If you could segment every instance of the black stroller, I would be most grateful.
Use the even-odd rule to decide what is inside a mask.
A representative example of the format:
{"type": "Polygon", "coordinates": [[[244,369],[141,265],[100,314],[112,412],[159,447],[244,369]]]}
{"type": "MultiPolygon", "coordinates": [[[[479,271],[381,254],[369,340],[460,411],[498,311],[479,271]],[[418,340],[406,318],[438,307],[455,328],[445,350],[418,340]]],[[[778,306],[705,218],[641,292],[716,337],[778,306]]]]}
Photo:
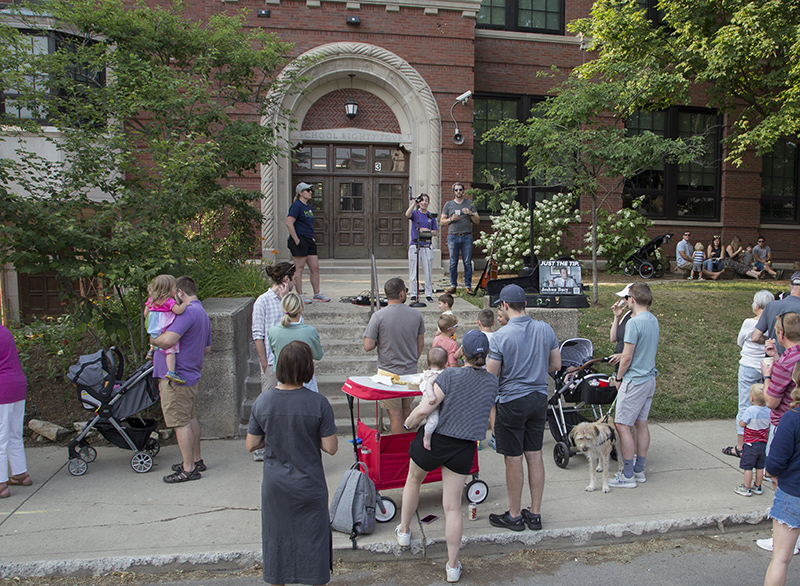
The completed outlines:
{"type": "Polygon", "coordinates": [[[158,402],[159,393],[156,381],[152,378],[153,364],[149,361],[137,368],[126,381],[122,382],[124,367],[123,355],[113,346],[109,351],[102,350],[79,358],[78,362],[69,368],[67,378],[75,385],[78,396],[84,408],[95,413],[76,438],[68,444],[69,457],[68,470],[74,477],[85,474],[89,464],[97,458],[97,452],[85,439],[90,430],[97,429],[105,439],[117,446],[134,452],[130,464],[136,473],[146,473],[153,467],[153,458],[160,450],[159,442],[150,436],[156,427],[156,421],[135,416],[135,414],[158,402]]]}
{"type": "Polygon", "coordinates": [[[553,375],[556,390],[548,402],[547,419],[551,433],[556,442],[554,449],[554,461],[559,468],[567,468],[570,457],[576,455],[569,433],[578,424],[585,421],[596,421],[602,419],[610,410],[604,413],[602,405],[610,405],[614,402],[617,392],[616,387],[609,385],[609,375],[594,372],[594,364],[608,362],[607,358],[592,359],[593,346],[590,340],[582,338],[573,338],[562,343],[560,349],[562,367],[553,375]],[[573,403],[571,407],[564,403],[573,403]]]}
{"type": "Polygon", "coordinates": [[[639,249],[626,259],[623,269],[626,276],[631,276],[638,272],[643,278],[648,279],[653,276],[660,278],[664,276],[666,269],[664,264],[656,253],[661,246],[668,243],[673,235],[671,234],[664,234],[653,239],[639,249]]]}

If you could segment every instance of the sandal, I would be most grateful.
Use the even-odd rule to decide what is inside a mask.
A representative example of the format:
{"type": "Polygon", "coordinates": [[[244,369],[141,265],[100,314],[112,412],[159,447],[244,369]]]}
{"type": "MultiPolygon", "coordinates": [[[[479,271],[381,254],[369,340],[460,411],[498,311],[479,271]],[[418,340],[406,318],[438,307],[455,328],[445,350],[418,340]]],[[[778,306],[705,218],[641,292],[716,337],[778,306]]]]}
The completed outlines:
{"type": "MultiPolygon", "coordinates": [[[[194,462],[194,470],[199,472],[203,472],[207,470],[207,466],[204,463],[202,459],[194,462]]],[[[172,465],[172,470],[176,472],[180,472],[183,468],[182,463],[183,462],[172,465]]]]}
{"type": "Polygon", "coordinates": [[[10,493],[7,482],[2,482],[4,483],[0,483],[0,495],[0,499],[4,498],[8,498],[10,497],[10,493]]]}
{"type": "Polygon", "coordinates": [[[729,446],[721,450],[723,454],[739,458],[741,458],[742,452],[743,451],[739,450],[736,446],[729,446]]]}
{"type": "Polygon", "coordinates": [[[163,481],[166,483],[180,483],[190,481],[197,480],[201,478],[200,472],[195,469],[191,471],[187,472],[182,469],[169,475],[163,477],[163,481]]]}
{"type": "Polygon", "coordinates": [[[13,475],[9,478],[8,483],[9,485],[20,486],[32,486],[32,480],[27,472],[20,475],[13,475]]]}

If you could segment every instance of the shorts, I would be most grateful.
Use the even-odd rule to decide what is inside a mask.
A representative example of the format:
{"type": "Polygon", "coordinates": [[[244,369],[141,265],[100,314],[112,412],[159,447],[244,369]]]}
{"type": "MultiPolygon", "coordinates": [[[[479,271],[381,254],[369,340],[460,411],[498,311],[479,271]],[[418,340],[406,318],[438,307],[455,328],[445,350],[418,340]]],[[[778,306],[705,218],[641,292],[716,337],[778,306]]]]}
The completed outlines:
{"type": "Polygon", "coordinates": [[[754,442],[750,443],[744,443],[739,466],[743,470],[761,470],[765,469],[766,451],[767,442],[754,442]]]}
{"type": "Polygon", "coordinates": [[[196,418],[196,397],[198,385],[174,385],[169,381],[165,379],[158,379],[158,386],[160,391],[162,412],[164,416],[164,421],[166,426],[172,428],[182,427],[189,424],[192,420],[196,418]]]}
{"type": "Polygon", "coordinates": [[[426,450],[423,445],[424,428],[420,428],[409,447],[409,456],[419,467],[428,472],[443,466],[457,474],[466,475],[470,474],[474,460],[477,446],[475,441],[465,440],[442,435],[434,432],[431,438],[431,450],[426,450]]]}
{"type": "Polygon", "coordinates": [[[615,422],[627,426],[633,426],[636,421],[647,421],[655,389],[655,377],[637,385],[631,384],[630,381],[624,381],[621,385],[618,391],[616,409],[614,415],[615,422]]]}
{"type": "Polygon", "coordinates": [[[317,245],[314,239],[298,235],[299,240],[299,244],[295,244],[293,238],[289,237],[288,240],[288,247],[293,257],[297,257],[318,256],[317,245]]]}
{"type": "Polygon", "coordinates": [[[773,519],[788,526],[789,528],[794,529],[800,528],[800,497],[793,496],[786,493],[779,486],[775,492],[773,503],[769,512],[769,516],[773,519]]]}
{"type": "Polygon", "coordinates": [[[415,397],[403,397],[405,398],[387,399],[378,401],[383,409],[390,410],[400,410],[403,408],[410,408],[413,401],[415,397]]]}
{"type": "Polygon", "coordinates": [[[536,452],[542,450],[547,408],[547,395],[539,392],[533,392],[527,395],[505,403],[497,403],[494,433],[497,453],[512,457],[521,456],[525,452],[536,452]]]}
{"type": "Polygon", "coordinates": [[[261,381],[261,392],[267,391],[275,387],[278,383],[274,368],[272,365],[268,365],[266,370],[262,370],[260,379],[261,381]]]}

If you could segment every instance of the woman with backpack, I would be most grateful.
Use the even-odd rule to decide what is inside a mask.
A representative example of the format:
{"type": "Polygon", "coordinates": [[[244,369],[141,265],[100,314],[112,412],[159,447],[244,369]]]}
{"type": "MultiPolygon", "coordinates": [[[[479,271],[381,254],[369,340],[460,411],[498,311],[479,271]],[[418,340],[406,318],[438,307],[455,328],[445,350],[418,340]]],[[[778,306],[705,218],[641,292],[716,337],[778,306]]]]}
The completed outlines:
{"type": "Polygon", "coordinates": [[[246,447],[249,452],[265,447],[262,483],[262,532],[263,580],[271,584],[296,584],[323,585],[329,582],[333,559],[331,530],[328,506],[328,493],[321,452],[334,455],[338,447],[333,411],[326,397],[304,386],[313,378],[314,368],[311,348],[303,341],[292,341],[283,347],[277,360],[276,375],[280,383],[259,395],[253,405],[246,440],[246,447]]]}

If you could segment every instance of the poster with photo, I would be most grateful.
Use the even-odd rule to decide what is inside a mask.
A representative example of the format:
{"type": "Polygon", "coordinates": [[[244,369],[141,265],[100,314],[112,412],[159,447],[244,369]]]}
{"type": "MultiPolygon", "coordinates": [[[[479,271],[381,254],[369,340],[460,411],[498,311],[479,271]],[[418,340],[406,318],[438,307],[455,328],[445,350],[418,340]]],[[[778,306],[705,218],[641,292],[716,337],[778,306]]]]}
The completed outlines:
{"type": "Polygon", "coordinates": [[[581,276],[581,269],[579,261],[572,260],[562,261],[550,260],[550,261],[539,261],[539,274],[540,294],[559,295],[582,295],[581,276]]]}

